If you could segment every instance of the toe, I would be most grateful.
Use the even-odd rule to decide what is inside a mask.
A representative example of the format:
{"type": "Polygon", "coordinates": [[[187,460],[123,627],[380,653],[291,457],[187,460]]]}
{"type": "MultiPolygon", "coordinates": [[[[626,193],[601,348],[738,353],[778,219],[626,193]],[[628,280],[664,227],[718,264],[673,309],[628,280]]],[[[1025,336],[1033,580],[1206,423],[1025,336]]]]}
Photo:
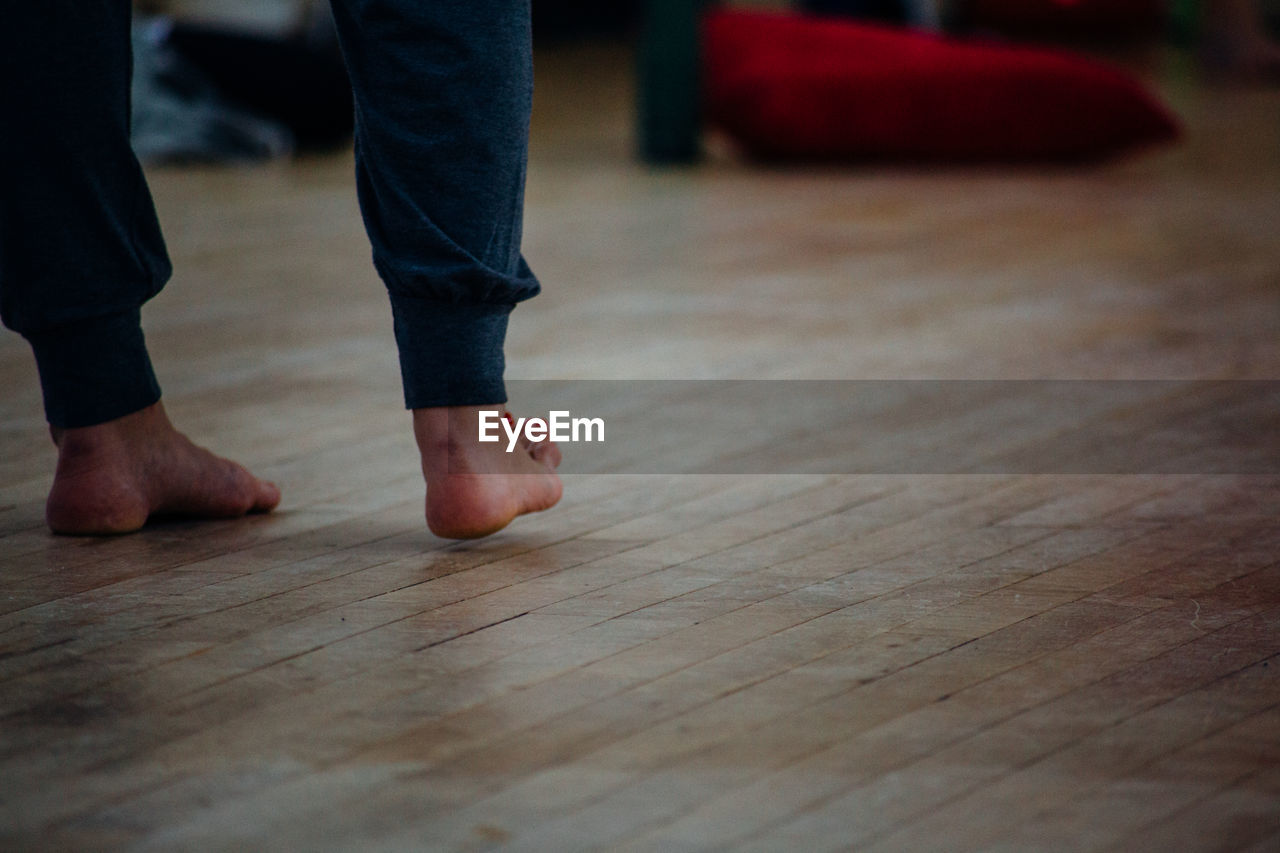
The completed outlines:
{"type": "Polygon", "coordinates": [[[272,482],[259,480],[257,484],[256,496],[251,511],[263,513],[272,511],[281,502],[282,494],[278,486],[272,482]]]}

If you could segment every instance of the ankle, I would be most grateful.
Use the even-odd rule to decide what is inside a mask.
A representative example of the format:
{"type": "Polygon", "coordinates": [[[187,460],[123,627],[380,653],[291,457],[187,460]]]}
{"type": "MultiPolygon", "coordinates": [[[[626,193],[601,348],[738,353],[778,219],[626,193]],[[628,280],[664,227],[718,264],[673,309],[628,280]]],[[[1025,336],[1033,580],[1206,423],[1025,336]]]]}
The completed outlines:
{"type": "Polygon", "coordinates": [[[420,450],[425,453],[465,450],[477,444],[477,432],[480,411],[502,409],[500,403],[487,406],[466,406],[426,408],[413,410],[414,430],[420,450]]]}
{"type": "Polygon", "coordinates": [[[156,403],[151,406],[110,421],[90,426],[69,428],[50,426],[50,433],[53,441],[60,451],[88,452],[115,447],[144,436],[155,436],[167,430],[173,430],[160,403],[156,403]]]}

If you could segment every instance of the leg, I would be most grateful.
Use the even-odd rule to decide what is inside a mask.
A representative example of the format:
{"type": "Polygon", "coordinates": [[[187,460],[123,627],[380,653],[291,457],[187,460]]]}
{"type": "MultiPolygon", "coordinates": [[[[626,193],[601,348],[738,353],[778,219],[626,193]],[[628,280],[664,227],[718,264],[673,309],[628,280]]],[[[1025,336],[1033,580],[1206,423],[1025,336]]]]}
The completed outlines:
{"type": "Polygon", "coordinates": [[[560,483],[553,470],[560,456],[553,448],[528,448],[518,455],[476,440],[475,410],[505,402],[503,346],[508,316],[516,302],[536,295],[539,285],[520,254],[525,169],[532,80],[528,0],[478,0],[466,3],[424,3],[417,0],[333,0],[335,16],[355,96],[357,181],[363,215],[372,245],[375,265],[389,290],[407,407],[412,410],[427,488],[427,521],[433,532],[450,537],[481,536],[501,528],[517,514],[548,508],[560,497],[560,483]]]}
{"type": "Polygon", "coordinates": [[[23,83],[0,87],[2,114],[20,118],[0,136],[0,171],[4,209],[0,213],[0,318],[29,341],[36,357],[48,420],[60,455],[48,506],[48,521],[57,532],[110,533],[137,529],[154,512],[171,511],[220,516],[273,506],[280,497],[274,487],[256,481],[240,468],[196,448],[174,431],[158,402],[160,394],[140,327],[140,306],[162,288],[171,271],[149,193],[128,142],[130,69],[128,0],[86,3],[52,0],[14,6],[0,30],[0,59],[6,79],[23,83]]]}

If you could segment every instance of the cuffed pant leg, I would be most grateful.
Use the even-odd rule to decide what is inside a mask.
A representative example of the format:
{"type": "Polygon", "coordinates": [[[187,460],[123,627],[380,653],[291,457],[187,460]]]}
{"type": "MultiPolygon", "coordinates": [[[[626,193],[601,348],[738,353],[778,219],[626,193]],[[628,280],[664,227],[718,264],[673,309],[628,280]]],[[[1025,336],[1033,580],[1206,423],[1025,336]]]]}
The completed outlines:
{"type": "Polygon", "coordinates": [[[9,5],[0,33],[0,115],[7,116],[0,147],[0,320],[29,340],[35,352],[49,423],[62,427],[86,426],[111,420],[154,403],[160,396],[139,326],[139,307],[162,288],[171,271],[148,188],[129,144],[130,0],[44,0],[9,5]]]}
{"type": "Polygon", "coordinates": [[[355,97],[357,182],[362,212],[373,249],[374,263],[390,292],[407,407],[503,403],[502,350],[508,316],[514,304],[537,293],[540,286],[520,254],[528,129],[532,94],[529,0],[475,0],[463,3],[421,2],[417,0],[332,0],[355,97]]]}

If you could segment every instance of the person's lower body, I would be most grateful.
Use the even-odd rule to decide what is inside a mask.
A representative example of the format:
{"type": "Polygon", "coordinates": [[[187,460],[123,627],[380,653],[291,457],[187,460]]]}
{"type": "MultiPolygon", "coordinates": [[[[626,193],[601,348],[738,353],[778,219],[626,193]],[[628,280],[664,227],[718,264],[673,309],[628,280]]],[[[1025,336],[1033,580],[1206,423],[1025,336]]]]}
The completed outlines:
{"type": "MultiPolygon", "coordinates": [[[[135,528],[158,511],[223,516],[275,506],[279,493],[231,463],[164,437],[171,430],[141,332],[140,307],[162,287],[171,272],[149,193],[128,141],[130,65],[128,0],[81,3],[51,0],[12,9],[0,40],[7,79],[3,108],[16,121],[0,138],[4,209],[0,213],[0,318],[29,341],[36,356],[48,419],[61,454],[49,505],[50,525],[64,532],[115,532],[135,528]],[[146,467],[127,453],[156,455],[159,446],[181,457],[146,467]],[[92,461],[105,431],[116,460],[104,469],[92,461]],[[199,488],[152,481],[200,480],[199,488]],[[121,476],[141,480],[121,489],[121,476]]],[[[559,498],[554,449],[534,447],[505,459],[480,461],[442,412],[502,404],[503,340],[513,304],[537,293],[538,284],[519,254],[531,79],[527,0],[458,4],[415,3],[410,0],[335,0],[334,9],[357,99],[357,185],[376,266],[390,293],[407,406],[415,410],[415,426],[428,483],[428,522],[446,536],[482,535],[525,511],[545,508],[559,498]],[[457,503],[485,503],[501,509],[459,512],[457,503]]]]}
{"type": "Polygon", "coordinates": [[[560,499],[559,451],[547,441],[509,453],[478,441],[477,412],[506,401],[502,379],[507,319],[515,303],[534,296],[540,287],[520,252],[529,123],[533,83],[529,0],[481,0],[465,3],[424,3],[413,0],[332,0],[335,21],[355,96],[357,188],[376,267],[390,294],[406,404],[414,413],[414,428],[427,484],[426,522],[435,533],[451,537],[481,536],[503,527],[516,515],[548,508],[560,499]]]}

